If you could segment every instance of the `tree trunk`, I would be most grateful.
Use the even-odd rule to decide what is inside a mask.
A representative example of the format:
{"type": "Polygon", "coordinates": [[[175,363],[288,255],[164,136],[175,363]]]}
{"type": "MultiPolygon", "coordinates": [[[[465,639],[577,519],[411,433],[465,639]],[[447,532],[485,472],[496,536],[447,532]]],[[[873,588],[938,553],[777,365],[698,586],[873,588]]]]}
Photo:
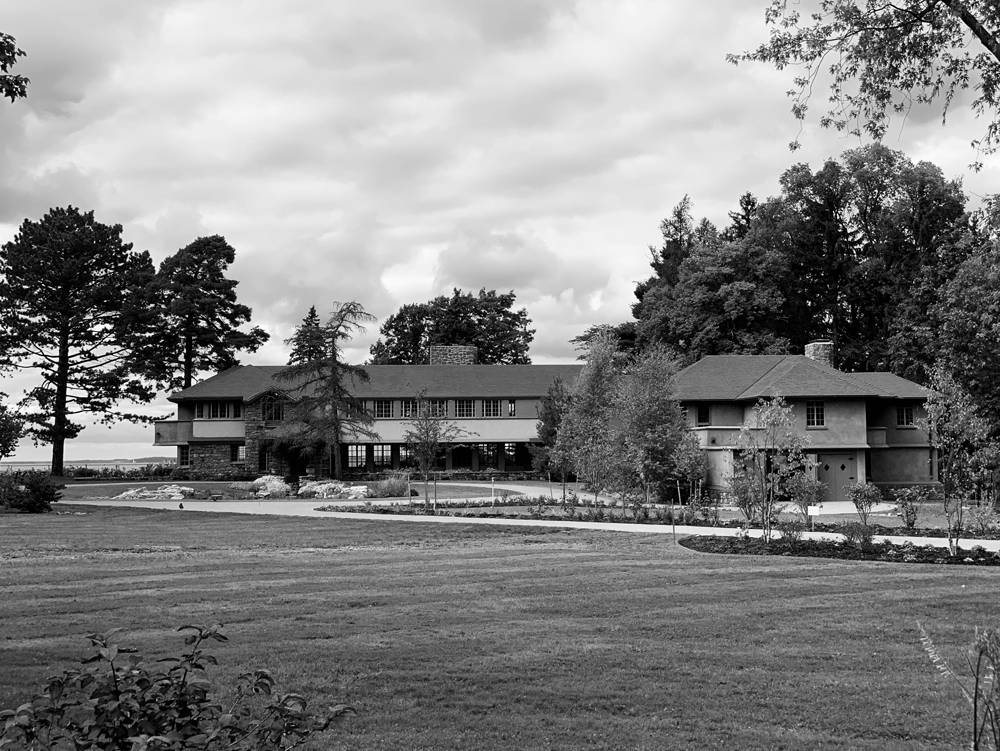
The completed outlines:
{"type": "Polygon", "coordinates": [[[193,360],[194,356],[193,349],[193,335],[188,331],[185,336],[183,387],[186,389],[191,387],[193,378],[193,360]]]}
{"type": "Polygon", "coordinates": [[[64,452],[68,421],[67,412],[67,401],[69,370],[69,331],[67,326],[63,326],[59,336],[59,348],[56,383],[56,393],[53,410],[52,458],[51,475],[61,477],[64,473],[64,452]]]}

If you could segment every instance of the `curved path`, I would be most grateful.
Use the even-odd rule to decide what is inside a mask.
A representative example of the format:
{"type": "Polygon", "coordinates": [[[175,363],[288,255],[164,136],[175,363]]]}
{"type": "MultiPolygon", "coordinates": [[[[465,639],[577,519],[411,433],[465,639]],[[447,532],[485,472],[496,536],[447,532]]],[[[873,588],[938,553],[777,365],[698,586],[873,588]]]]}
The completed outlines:
{"type": "MultiPolygon", "coordinates": [[[[528,519],[513,519],[452,516],[396,515],[358,512],[331,512],[318,510],[316,506],[358,507],[359,501],[340,501],[319,499],[301,500],[273,499],[217,501],[186,499],[183,503],[183,511],[322,518],[334,522],[339,519],[354,519],[387,522],[521,526],[526,527],[551,527],[571,529],[625,532],[642,534],[735,536],[741,532],[737,528],[656,524],[640,524],[616,522],[590,522],[572,521],[556,518],[528,519]]],[[[175,500],[147,500],[100,498],[63,501],[68,505],[124,507],[181,511],[181,503],[175,500]]],[[[945,538],[876,535],[875,540],[900,544],[907,542],[920,546],[948,547],[945,538]]],[[[548,495],[549,487],[506,484],[496,484],[494,488],[516,490],[530,496],[548,495]]],[[[966,550],[977,544],[992,552],[1000,551],[1000,540],[964,540],[962,546],[966,550]]],[[[804,539],[827,540],[843,539],[841,534],[805,531],[804,539]]],[[[846,504],[847,509],[827,502],[824,506],[824,513],[853,512],[853,506],[846,504]]],[[[402,502],[391,500],[371,500],[372,505],[394,505],[402,502]]],[[[460,483],[466,485],[489,488],[489,483],[460,483]]],[[[762,531],[750,529],[748,534],[758,538],[762,531]]],[[[469,500],[490,500],[489,494],[469,500]]]]}

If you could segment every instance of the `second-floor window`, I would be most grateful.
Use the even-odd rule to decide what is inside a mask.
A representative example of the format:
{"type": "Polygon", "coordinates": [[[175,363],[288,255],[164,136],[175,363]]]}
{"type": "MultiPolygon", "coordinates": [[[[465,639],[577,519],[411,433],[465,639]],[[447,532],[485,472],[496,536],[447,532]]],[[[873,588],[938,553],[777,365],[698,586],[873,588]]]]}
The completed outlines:
{"type": "Polygon", "coordinates": [[[433,417],[447,417],[448,413],[447,406],[447,400],[443,399],[431,399],[427,401],[428,414],[433,417]]]}
{"type": "Polygon", "coordinates": [[[806,401],[806,427],[825,427],[825,406],[823,401],[806,401]]]}
{"type": "Polygon", "coordinates": [[[195,419],[239,419],[241,416],[241,408],[242,406],[240,402],[218,401],[208,401],[195,403],[195,419]]]}
{"type": "Polygon", "coordinates": [[[483,417],[490,417],[497,418],[501,416],[501,401],[498,399],[485,399],[483,402],[483,417]]]}
{"type": "Polygon", "coordinates": [[[279,421],[283,420],[283,406],[282,402],[274,398],[266,398],[262,403],[262,419],[265,421],[279,421]]]}
{"type": "Polygon", "coordinates": [[[896,423],[898,427],[911,427],[915,425],[914,420],[913,407],[899,407],[896,411],[896,423]]]}
{"type": "Polygon", "coordinates": [[[697,426],[703,426],[710,425],[710,404],[699,404],[697,407],[697,426]]]}
{"type": "Polygon", "coordinates": [[[374,403],[374,417],[377,419],[390,419],[394,417],[394,412],[393,408],[394,404],[393,400],[381,399],[376,399],[374,403]]]}
{"type": "Polygon", "coordinates": [[[508,402],[508,417],[512,418],[516,417],[516,401],[511,398],[508,402]]]}
{"type": "Polygon", "coordinates": [[[456,418],[470,418],[475,417],[474,400],[470,399],[456,399],[456,418]]]}

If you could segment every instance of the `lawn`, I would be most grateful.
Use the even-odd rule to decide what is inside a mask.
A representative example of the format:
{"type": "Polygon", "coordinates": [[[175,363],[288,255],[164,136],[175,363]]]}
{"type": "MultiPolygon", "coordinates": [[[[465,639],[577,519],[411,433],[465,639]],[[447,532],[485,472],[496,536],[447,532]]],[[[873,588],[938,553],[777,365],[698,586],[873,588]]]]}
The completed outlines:
{"type": "Polygon", "coordinates": [[[242,670],[268,666],[284,686],[322,703],[346,700],[360,712],[337,735],[313,747],[360,749],[934,749],[963,747],[967,711],[955,688],[937,674],[921,648],[916,623],[921,622],[956,663],[975,626],[997,622],[997,575],[991,570],[939,566],[707,555],[675,546],[668,536],[336,519],[253,517],[90,507],[78,515],[63,501],[57,515],[0,517],[0,708],[19,705],[43,680],[87,653],[82,634],[121,625],[123,644],[138,644],[157,657],[181,644],[171,629],[186,622],[222,621],[231,641],[214,649],[224,684],[242,670]]]}

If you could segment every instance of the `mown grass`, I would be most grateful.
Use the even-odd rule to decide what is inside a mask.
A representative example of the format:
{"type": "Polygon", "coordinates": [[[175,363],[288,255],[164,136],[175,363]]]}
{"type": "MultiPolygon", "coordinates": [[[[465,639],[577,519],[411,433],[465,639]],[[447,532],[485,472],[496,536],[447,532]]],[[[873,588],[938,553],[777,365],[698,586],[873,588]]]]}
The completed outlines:
{"type": "Polygon", "coordinates": [[[123,625],[122,639],[158,656],[181,645],[172,629],[184,623],[220,620],[231,640],[215,649],[224,683],[243,670],[268,666],[284,686],[321,702],[348,701],[360,711],[334,739],[315,744],[316,748],[383,749],[933,749],[962,747],[967,713],[955,690],[937,676],[921,648],[915,622],[921,621],[945,652],[956,657],[978,624],[996,624],[998,579],[990,570],[801,559],[759,559],[699,554],[674,545],[667,536],[333,519],[304,519],[89,508],[83,515],[4,516],[0,527],[0,708],[20,704],[43,680],[85,654],[84,633],[123,625]]]}

